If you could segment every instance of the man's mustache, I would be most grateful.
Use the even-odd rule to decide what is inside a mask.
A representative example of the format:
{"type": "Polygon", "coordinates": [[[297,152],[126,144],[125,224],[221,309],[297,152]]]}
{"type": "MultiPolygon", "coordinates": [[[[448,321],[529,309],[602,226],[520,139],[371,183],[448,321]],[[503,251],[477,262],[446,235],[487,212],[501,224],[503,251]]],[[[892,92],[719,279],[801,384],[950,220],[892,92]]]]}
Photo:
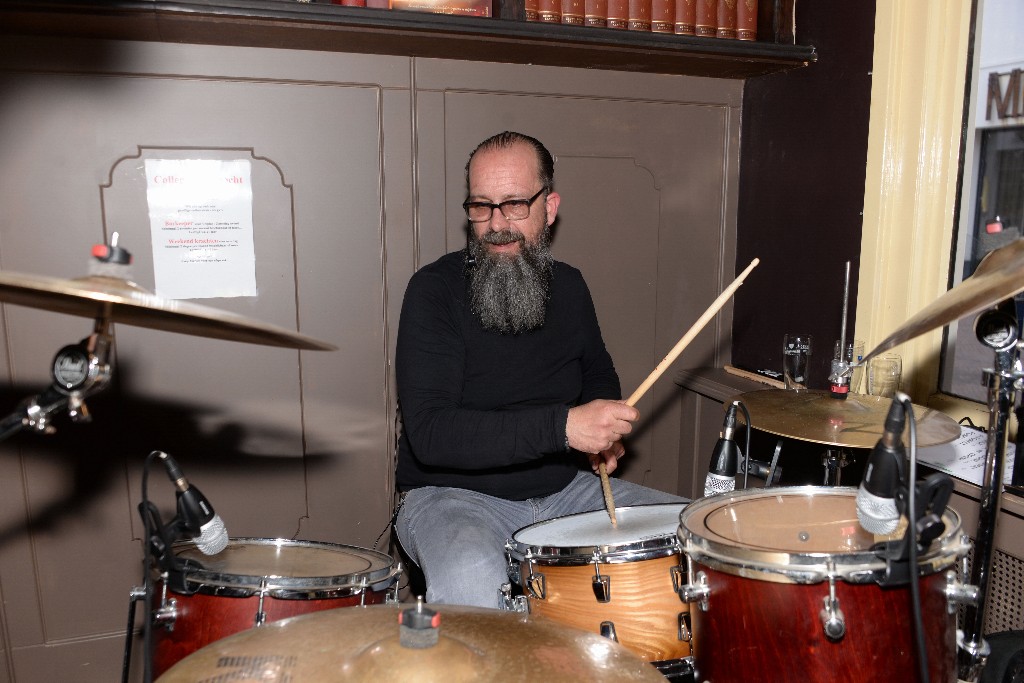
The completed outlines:
{"type": "Polygon", "coordinates": [[[525,241],[524,235],[520,232],[512,230],[503,230],[501,231],[491,232],[485,233],[480,240],[493,245],[504,245],[519,241],[525,241]]]}

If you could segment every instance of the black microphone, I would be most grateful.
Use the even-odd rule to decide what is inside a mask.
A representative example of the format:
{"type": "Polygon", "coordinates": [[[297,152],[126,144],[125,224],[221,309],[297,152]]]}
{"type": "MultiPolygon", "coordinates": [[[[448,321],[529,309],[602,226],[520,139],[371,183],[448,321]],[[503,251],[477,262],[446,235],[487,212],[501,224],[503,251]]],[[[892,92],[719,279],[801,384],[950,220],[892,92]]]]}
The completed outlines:
{"type": "Polygon", "coordinates": [[[869,532],[882,535],[893,533],[898,525],[900,514],[896,500],[902,481],[902,469],[905,452],[901,437],[905,420],[904,399],[910,400],[905,394],[897,392],[886,417],[883,434],[869,455],[863,479],[856,496],[856,506],[858,519],[862,527],[869,532]]]}
{"type": "Polygon", "coordinates": [[[225,548],[228,542],[228,535],[221,517],[214,511],[212,506],[199,489],[188,482],[174,459],[166,453],[161,453],[169,476],[177,489],[178,528],[193,535],[191,540],[201,552],[207,555],[217,554],[225,548]]]}
{"type": "Polygon", "coordinates": [[[735,487],[739,456],[739,449],[733,437],[736,424],[736,404],[732,403],[728,408],[721,433],[712,453],[710,467],[705,481],[704,496],[707,496],[734,491],[735,487]]]}

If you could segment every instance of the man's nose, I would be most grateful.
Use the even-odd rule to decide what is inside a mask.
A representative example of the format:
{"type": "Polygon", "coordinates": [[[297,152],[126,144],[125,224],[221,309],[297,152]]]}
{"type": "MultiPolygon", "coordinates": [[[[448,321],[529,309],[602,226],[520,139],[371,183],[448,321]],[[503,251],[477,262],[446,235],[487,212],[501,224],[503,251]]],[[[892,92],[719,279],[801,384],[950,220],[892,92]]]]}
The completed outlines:
{"type": "Polygon", "coordinates": [[[510,222],[503,214],[500,207],[494,207],[492,210],[490,219],[487,223],[489,230],[496,232],[508,229],[510,222]]]}

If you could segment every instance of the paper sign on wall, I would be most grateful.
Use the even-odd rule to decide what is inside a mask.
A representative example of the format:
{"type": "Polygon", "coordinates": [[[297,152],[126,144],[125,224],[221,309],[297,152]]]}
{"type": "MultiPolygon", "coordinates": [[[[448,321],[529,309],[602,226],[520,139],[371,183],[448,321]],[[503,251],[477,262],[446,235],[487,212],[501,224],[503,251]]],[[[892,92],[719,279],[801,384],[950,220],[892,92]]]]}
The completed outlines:
{"type": "Polygon", "coordinates": [[[257,296],[252,212],[251,166],[249,160],[146,159],[145,164],[155,279],[155,294],[170,299],[257,296]]]}

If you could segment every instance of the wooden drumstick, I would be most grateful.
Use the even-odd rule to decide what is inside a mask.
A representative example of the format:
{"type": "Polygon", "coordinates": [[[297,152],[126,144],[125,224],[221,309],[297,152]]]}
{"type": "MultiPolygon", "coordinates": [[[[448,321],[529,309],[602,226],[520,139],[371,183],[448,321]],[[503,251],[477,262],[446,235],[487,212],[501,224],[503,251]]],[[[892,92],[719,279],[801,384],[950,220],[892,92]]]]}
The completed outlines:
{"type": "MultiPolygon", "coordinates": [[[[693,339],[733,295],[749,274],[759,263],[759,259],[755,257],[748,266],[719,296],[686,333],[658,365],[640,385],[626,401],[627,405],[634,406],[652,385],[677,358],[693,339]]],[[[599,470],[605,501],[613,527],[617,525],[615,514],[615,507],[605,463],[602,461],[599,466],[599,470]]]]}

